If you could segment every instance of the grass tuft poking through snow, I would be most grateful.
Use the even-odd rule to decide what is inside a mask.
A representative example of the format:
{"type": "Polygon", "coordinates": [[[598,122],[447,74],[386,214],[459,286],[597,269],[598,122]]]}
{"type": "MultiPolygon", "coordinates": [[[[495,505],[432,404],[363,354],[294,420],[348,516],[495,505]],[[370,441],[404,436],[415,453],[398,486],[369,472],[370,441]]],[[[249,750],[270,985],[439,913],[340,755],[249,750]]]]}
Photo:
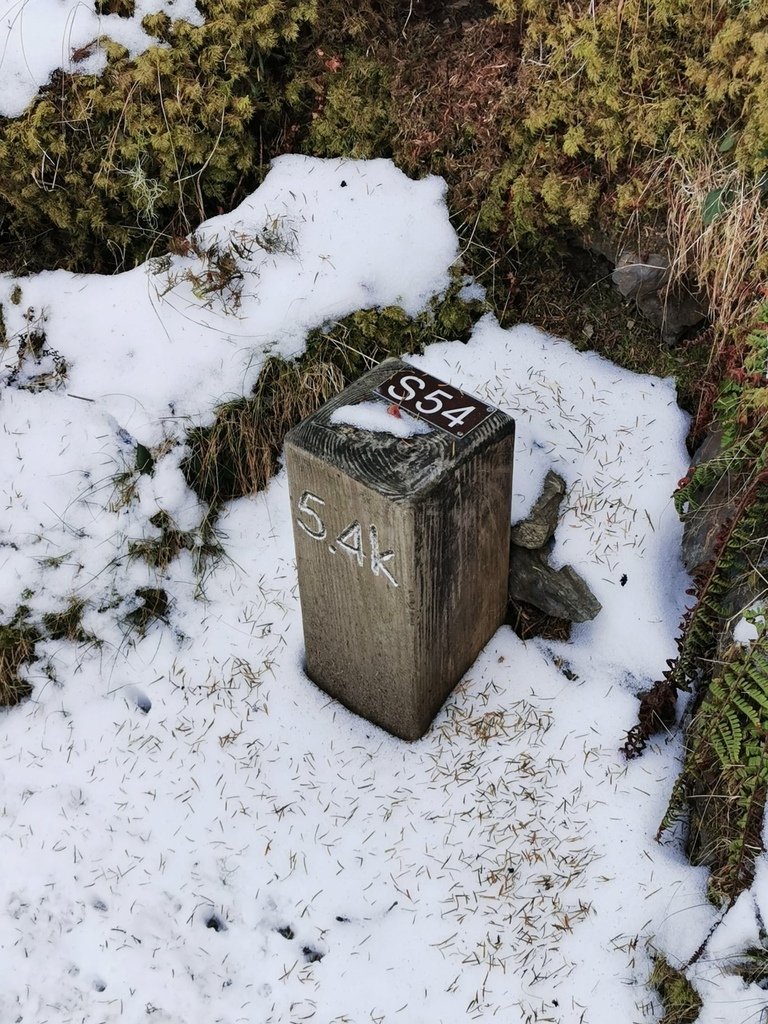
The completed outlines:
{"type": "Polygon", "coordinates": [[[339,370],[331,363],[313,363],[308,368],[273,357],[264,366],[252,394],[217,407],[214,422],[208,427],[195,427],[187,433],[188,454],[181,465],[188,483],[208,505],[217,506],[222,502],[254,493],[264,488],[275,471],[285,435],[290,428],[315,410],[344,387],[344,380],[339,370]]]}
{"type": "Polygon", "coordinates": [[[28,609],[22,607],[18,608],[12,620],[5,624],[0,624],[0,706],[13,706],[30,695],[32,688],[29,682],[21,675],[22,669],[36,660],[35,646],[40,637],[39,633],[35,627],[29,624],[27,619],[28,609]]]}

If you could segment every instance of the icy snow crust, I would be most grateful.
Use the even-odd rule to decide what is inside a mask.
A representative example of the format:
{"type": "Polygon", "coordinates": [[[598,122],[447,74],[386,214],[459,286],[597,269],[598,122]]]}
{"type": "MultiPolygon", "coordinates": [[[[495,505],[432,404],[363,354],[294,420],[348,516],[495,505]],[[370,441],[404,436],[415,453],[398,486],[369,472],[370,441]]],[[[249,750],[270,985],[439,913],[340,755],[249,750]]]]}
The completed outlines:
{"type": "Polygon", "coordinates": [[[136,0],[134,14],[128,18],[113,14],[101,15],[96,12],[94,0],[0,0],[0,116],[18,117],[58,68],[70,73],[99,74],[106,65],[106,56],[98,37],[107,37],[124,46],[133,57],[151,47],[163,44],[145,32],[141,25],[142,19],[149,14],[164,12],[174,21],[182,19],[198,26],[203,20],[193,0],[136,0]]]}
{"type": "MultiPolygon", "coordinates": [[[[230,503],[220,524],[226,557],[199,582],[186,550],[160,576],[127,554],[129,541],[157,534],[147,518],[161,509],[192,531],[204,512],[179,471],[184,448],[172,445],[190,421],[209,423],[215,403],[249,390],[268,351],[297,354],[310,327],[360,307],[398,303],[413,314],[445,288],[457,248],[436,178],[413,183],[387,162],[325,162],[293,157],[279,159],[261,188],[235,212],[205,225],[206,238],[257,236],[276,217],[290,242],[281,253],[257,250],[243,263],[245,290],[236,314],[215,297],[204,306],[178,271],[195,266],[192,257],[110,278],[51,273],[23,279],[21,303],[9,302],[15,281],[1,282],[8,335],[0,394],[0,606],[4,622],[21,602],[37,613],[61,610],[72,595],[88,601],[84,624],[100,645],[44,642],[29,670],[33,699],[0,715],[0,1021],[262,1024],[299,1021],[452,1024],[467,1020],[612,1024],[652,1019],[659,1007],[647,986],[650,941],[676,964],[691,958],[718,920],[704,897],[706,874],[653,840],[681,757],[679,740],[662,741],[628,766],[617,750],[638,708],[634,694],[662,672],[685,601],[679,526],[669,496],[686,467],[685,428],[672,381],[636,376],[527,326],[505,331],[486,316],[468,343],[432,345],[414,364],[505,409],[518,420],[513,519],[526,515],[550,466],[569,486],[553,558],[577,566],[604,606],[594,622],[577,627],[572,644],[523,643],[505,626],[497,632],[421,742],[399,743],[328,699],[302,675],[302,639],[286,478],[281,472],[264,493],[230,503]],[[69,376],[56,390],[42,389],[29,356],[16,373],[16,340],[44,317],[47,345],[69,363],[69,376]],[[126,623],[141,587],[160,585],[169,593],[170,611],[142,637],[126,623]],[[153,476],[135,476],[134,496],[115,490],[114,477],[134,468],[137,444],[165,446],[153,476]]],[[[755,1020],[766,995],[721,972],[723,963],[755,935],[756,906],[750,895],[733,909],[690,974],[705,1001],[701,1024],[755,1020]]]]}

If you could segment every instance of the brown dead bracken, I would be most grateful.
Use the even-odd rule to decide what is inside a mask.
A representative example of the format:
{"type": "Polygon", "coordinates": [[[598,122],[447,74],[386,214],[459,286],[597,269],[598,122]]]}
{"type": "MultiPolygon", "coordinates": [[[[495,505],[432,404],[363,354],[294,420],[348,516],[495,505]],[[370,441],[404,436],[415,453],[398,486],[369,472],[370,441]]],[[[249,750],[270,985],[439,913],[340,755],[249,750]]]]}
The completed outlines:
{"type": "Polygon", "coordinates": [[[637,757],[643,752],[648,741],[654,734],[671,729],[676,724],[676,704],[677,688],[668,680],[659,680],[650,689],[640,695],[640,705],[637,724],[628,731],[626,740],[621,749],[628,760],[637,757]]]}

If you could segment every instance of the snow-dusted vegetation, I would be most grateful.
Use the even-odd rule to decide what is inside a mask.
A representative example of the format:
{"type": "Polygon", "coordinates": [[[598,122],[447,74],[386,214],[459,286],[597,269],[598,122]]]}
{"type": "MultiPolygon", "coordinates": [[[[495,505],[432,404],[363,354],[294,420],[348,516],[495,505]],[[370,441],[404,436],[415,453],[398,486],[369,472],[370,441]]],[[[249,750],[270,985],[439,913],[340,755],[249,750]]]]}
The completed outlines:
{"type": "MultiPolygon", "coordinates": [[[[768,782],[768,632],[765,625],[766,402],[764,67],[765,0],[718,12],[697,0],[568,4],[473,2],[338,5],[330,0],[6,0],[0,10],[0,1023],[435,1024],[498,1020],[515,1024],[755,1024],[768,1019],[768,895],[763,818],[768,782]],[[506,411],[517,423],[510,525],[524,523],[552,484],[558,506],[544,545],[548,571],[572,574],[591,601],[567,620],[510,589],[509,615],[418,742],[400,742],[333,701],[307,678],[283,443],[286,430],[388,354],[506,411]]],[[[335,414],[344,429],[412,435],[428,428],[374,397],[335,414]]]]}

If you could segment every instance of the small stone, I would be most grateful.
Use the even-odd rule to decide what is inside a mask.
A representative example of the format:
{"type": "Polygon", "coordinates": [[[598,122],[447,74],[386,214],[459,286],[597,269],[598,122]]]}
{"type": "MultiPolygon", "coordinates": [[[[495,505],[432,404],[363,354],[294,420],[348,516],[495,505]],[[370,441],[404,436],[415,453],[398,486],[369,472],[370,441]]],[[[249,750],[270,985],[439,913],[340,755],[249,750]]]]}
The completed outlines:
{"type": "MultiPolygon", "coordinates": [[[[689,282],[670,282],[670,252],[671,247],[665,235],[656,231],[645,232],[634,249],[626,248],[619,237],[608,234],[593,226],[584,231],[583,242],[588,248],[609,260],[615,267],[611,275],[613,283],[627,300],[633,302],[640,313],[660,328],[662,338],[668,345],[673,345],[693,329],[698,327],[708,316],[706,297],[689,282]]],[[[631,329],[635,323],[626,325],[631,329]]]]}
{"type": "Polygon", "coordinates": [[[509,587],[510,597],[515,600],[527,602],[549,615],[573,622],[582,622],[594,619],[602,607],[585,582],[570,565],[557,570],[548,564],[546,553],[541,550],[530,550],[513,544],[511,549],[509,587]]]}
{"type": "Polygon", "coordinates": [[[542,491],[527,518],[514,526],[511,533],[511,539],[513,544],[530,549],[542,548],[552,537],[557,526],[560,506],[566,489],[565,481],[553,471],[549,471],[546,476],[542,491]]]}
{"type": "Polygon", "coordinates": [[[663,254],[652,253],[644,257],[637,253],[626,250],[619,254],[615,269],[611,276],[614,283],[625,298],[641,299],[646,296],[656,294],[665,283],[668,277],[669,262],[663,254]]]}

